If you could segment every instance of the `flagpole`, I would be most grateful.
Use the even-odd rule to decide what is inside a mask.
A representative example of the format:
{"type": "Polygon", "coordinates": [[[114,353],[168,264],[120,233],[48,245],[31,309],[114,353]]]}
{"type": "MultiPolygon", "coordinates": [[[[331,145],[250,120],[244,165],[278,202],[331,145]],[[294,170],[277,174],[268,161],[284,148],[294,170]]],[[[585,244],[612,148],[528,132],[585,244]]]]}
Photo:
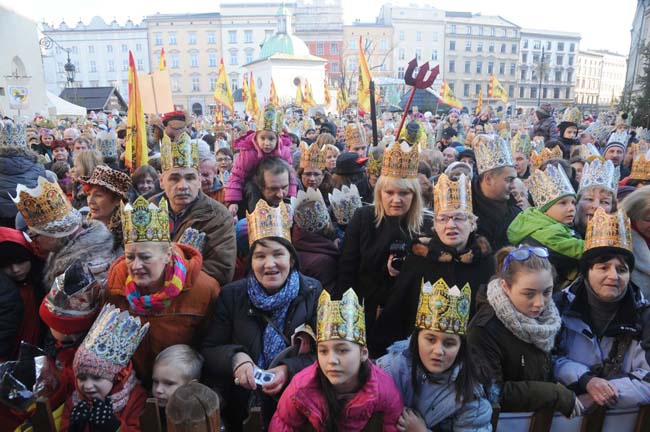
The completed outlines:
{"type": "Polygon", "coordinates": [[[369,86],[370,94],[371,121],[372,129],[372,134],[373,146],[377,148],[378,142],[377,119],[375,96],[375,85],[374,80],[370,80],[369,86]]]}

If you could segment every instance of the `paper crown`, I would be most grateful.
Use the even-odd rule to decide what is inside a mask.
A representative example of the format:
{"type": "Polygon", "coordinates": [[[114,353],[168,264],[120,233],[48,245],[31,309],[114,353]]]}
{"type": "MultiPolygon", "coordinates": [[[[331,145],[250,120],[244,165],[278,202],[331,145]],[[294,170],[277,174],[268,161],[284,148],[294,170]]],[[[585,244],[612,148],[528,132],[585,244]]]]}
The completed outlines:
{"type": "Polygon", "coordinates": [[[259,116],[256,123],[257,131],[263,131],[261,130],[271,131],[279,134],[282,132],[283,124],[283,116],[281,111],[277,109],[271,104],[265,106],[264,110],[260,112],[259,116]]]}
{"type": "Polygon", "coordinates": [[[364,144],[368,144],[365,127],[359,123],[348,123],[345,127],[344,134],[346,146],[346,149],[350,149],[357,145],[364,144]]]}
{"type": "Polygon", "coordinates": [[[471,182],[465,174],[460,174],[457,181],[450,180],[446,174],[441,174],[433,189],[434,211],[437,214],[448,211],[463,211],[468,213],[472,213],[472,205],[471,182]]]}
{"type": "Polygon", "coordinates": [[[344,226],[349,223],[356,210],[362,206],[362,202],[356,184],[351,184],[350,186],[344,185],[340,190],[335,188],[328,196],[331,207],[337,223],[344,226]]]}
{"type": "Polygon", "coordinates": [[[184,132],[182,132],[177,142],[172,142],[170,138],[165,133],[160,146],[161,162],[163,172],[173,168],[192,168],[199,169],[199,163],[198,144],[197,140],[192,140],[188,134],[184,132]]]}
{"type": "Polygon", "coordinates": [[[596,159],[584,164],[583,172],[579,186],[578,191],[579,194],[588,188],[593,187],[600,187],[608,190],[616,195],[618,188],[618,184],[620,176],[620,168],[614,166],[610,160],[604,161],[596,159]]]}
{"type": "Polygon", "coordinates": [[[317,143],[309,145],[301,141],[300,148],[300,163],[299,167],[305,169],[313,169],[324,170],[326,163],[326,151],[320,149],[317,143]]]}
{"type": "Polygon", "coordinates": [[[650,181],[650,150],[645,153],[646,154],[641,154],[633,160],[631,172],[630,179],[645,181],[650,181]]]}
{"type": "Polygon", "coordinates": [[[534,150],[531,154],[529,159],[531,164],[534,169],[538,169],[546,162],[551,159],[559,159],[563,158],[563,154],[562,150],[559,146],[555,146],[552,150],[545,146],[539,153],[534,150]]]}
{"type": "Polygon", "coordinates": [[[293,210],[293,214],[294,222],[301,228],[305,229],[306,231],[319,233],[331,224],[331,222],[328,210],[320,190],[318,189],[308,188],[307,191],[298,191],[297,197],[291,197],[291,206],[293,210]]]}
{"type": "Polygon", "coordinates": [[[603,161],[604,159],[594,144],[590,143],[585,144],[573,146],[572,149],[571,157],[577,157],[586,161],[590,162],[597,159],[603,161]]]}
{"type": "Polygon", "coordinates": [[[411,147],[405,143],[394,142],[384,153],[381,173],[383,177],[388,177],[400,179],[412,179],[417,178],[417,174],[419,159],[419,153],[417,144],[411,147]]]}
{"type": "Polygon", "coordinates": [[[604,209],[599,207],[596,210],[593,216],[587,225],[584,248],[584,252],[594,248],[605,247],[613,247],[623,249],[632,252],[633,248],[632,243],[630,221],[624,210],[620,209],[616,212],[612,214],[607,214],[604,209]]]}
{"type": "Polygon", "coordinates": [[[17,124],[10,121],[7,121],[0,123],[0,145],[13,146],[27,147],[27,133],[26,126],[21,124],[17,124]]]}
{"type": "Polygon", "coordinates": [[[375,159],[373,151],[370,151],[368,157],[368,163],[367,161],[366,171],[368,175],[373,175],[377,177],[381,175],[382,171],[383,155],[377,159],[375,159]]]}
{"type": "Polygon", "coordinates": [[[578,124],[582,121],[582,114],[578,108],[576,107],[570,107],[572,108],[567,108],[564,112],[562,119],[563,122],[569,122],[573,123],[578,124]]]}
{"type": "Polygon", "coordinates": [[[16,190],[16,197],[12,199],[23,217],[27,226],[38,234],[57,238],[61,238],[71,234],[77,230],[81,223],[81,217],[78,211],[74,209],[65,194],[57,183],[51,183],[45,178],[39,176],[36,188],[29,188],[19,183],[16,190]]]}
{"type": "Polygon", "coordinates": [[[582,132],[588,134],[594,138],[597,144],[601,144],[605,142],[610,131],[610,127],[606,124],[599,121],[597,121],[592,123],[582,132]]]}
{"type": "Polygon", "coordinates": [[[650,142],[650,129],[643,128],[639,126],[636,130],[636,135],[639,139],[640,140],[646,142],[650,142]]]}
{"type": "Polygon", "coordinates": [[[647,141],[642,139],[638,142],[632,143],[630,144],[630,148],[635,158],[639,156],[641,154],[650,151],[650,142],[647,141]]]}
{"type": "Polygon", "coordinates": [[[498,136],[504,139],[506,139],[510,138],[511,128],[510,123],[506,120],[501,119],[497,125],[498,136]]]}
{"type": "Polygon", "coordinates": [[[472,148],[473,141],[476,135],[475,132],[469,131],[468,131],[465,137],[465,139],[464,143],[465,147],[472,148]]]}
{"type": "Polygon", "coordinates": [[[118,154],[117,149],[117,135],[115,131],[100,131],[96,137],[96,147],[100,152],[104,158],[117,158],[118,154]]]}
{"type": "Polygon", "coordinates": [[[422,280],[420,297],[415,322],[417,328],[454,334],[465,335],[470,310],[471,296],[470,286],[467,282],[461,290],[455,285],[450,288],[447,284],[444,279],[440,278],[434,283],[422,280]]]}
{"type": "Polygon", "coordinates": [[[569,195],[575,195],[575,192],[566,174],[562,168],[557,168],[552,165],[548,165],[544,171],[538,169],[534,169],[532,174],[526,182],[534,203],[537,208],[546,211],[545,207],[557,199],[569,195]]]}
{"type": "Polygon", "coordinates": [[[527,159],[533,149],[533,144],[528,134],[519,132],[515,136],[511,138],[510,143],[512,154],[519,153],[523,154],[527,159]]]}
{"type": "Polygon", "coordinates": [[[290,233],[291,225],[291,219],[288,208],[282,201],[278,207],[271,207],[265,200],[260,199],[252,213],[246,213],[248,228],[249,246],[258,240],[269,237],[279,237],[291,242],[291,237],[290,233]]]}
{"type": "Polygon", "coordinates": [[[122,225],[124,240],[124,244],[143,242],[170,242],[169,218],[168,205],[165,198],[161,199],[158,207],[140,195],[132,204],[121,204],[122,218],[122,225]]]}
{"type": "Polygon", "coordinates": [[[514,166],[514,162],[510,147],[509,146],[506,141],[498,137],[494,137],[487,135],[479,135],[478,142],[475,144],[474,149],[477,162],[478,173],[481,174],[494,169],[509,166],[514,166]]]}
{"type": "Polygon", "coordinates": [[[328,292],[323,290],[319,298],[318,304],[317,321],[317,342],[321,342],[331,340],[345,340],[357,343],[364,346],[366,345],[366,332],[364,307],[359,303],[357,295],[351,287],[343,295],[341,301],[332,301],[328,292]]]}
{"type": "Polygon", "coordinates": [[[147,332],[149,327],[149,323],[142,325],[140,318],[131,316],[127,311],[121,311],[111,304],[105,304],[82,343],[83,348],[98,358],[111,364],[126,367],[129,363],[134,353],[147,332]]]}

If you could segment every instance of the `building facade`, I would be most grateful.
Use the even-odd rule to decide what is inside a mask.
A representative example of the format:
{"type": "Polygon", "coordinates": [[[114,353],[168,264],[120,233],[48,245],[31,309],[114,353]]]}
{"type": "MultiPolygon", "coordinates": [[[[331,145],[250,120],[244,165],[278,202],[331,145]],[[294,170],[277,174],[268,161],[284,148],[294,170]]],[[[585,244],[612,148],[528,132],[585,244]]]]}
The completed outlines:
{"type": "Polygon", "coordinates": [[[445,79],[457,98],[467,107],[473,109],[476,105],[481,92],[485,103],[496,103],[498,100],[487,100],[488,81],[492,73],[508,93],[509,103],[513,103],[516,96],[517,78],[517,64],[519,59],[520,27],[498,16],[488,16],[463,12],[446,12],[446,18],[444,62],[441,67],[444,71],[445,79]]]}
{"type": "Polygon", "coordinates": [[[641,89],[639,83],[639,79],[643,74],[643,68],[644,62],[642,56],[643,47],[650,41],[650,0],[637,0],[637,5],[631,28],[631,42],[626,71],[626,78],[625,82],[630,92],[627,97],[631,100],[633,98],[640,95],[641,89]]]}
{"type": "Polygon", "coordinates": [[[613,106],[620,102],[625,85],[625,77],[627,65],[627,58],[623,55],[606,51],[598,51],[603,57],[603,63],[601,79],[601,85],[599,93],[598,102],[601,107],[608,106],[613,106]]]}
{"type": "Polygon", "coordinates": [[[601,78],[603,66],[603,55],[597,52],[591,51],[584,51],[580,50],[578,54],[576,71],[575,94],[575,102],[584,109],[595,108],[599,103],[599,96],[601,85],[601,78]]]}
{"type": "Polygon", "coordinates": [[[568,106],[574,102],[574,88],[576,76],[575,72],[577,57],[579,51],[580,35],[576,33],[543,30],[521,29],[521,38],[519,84],[517,99],[517,105],[523,107],[533,107],[543,103],[549,103],[555,106],[568,106]]]}

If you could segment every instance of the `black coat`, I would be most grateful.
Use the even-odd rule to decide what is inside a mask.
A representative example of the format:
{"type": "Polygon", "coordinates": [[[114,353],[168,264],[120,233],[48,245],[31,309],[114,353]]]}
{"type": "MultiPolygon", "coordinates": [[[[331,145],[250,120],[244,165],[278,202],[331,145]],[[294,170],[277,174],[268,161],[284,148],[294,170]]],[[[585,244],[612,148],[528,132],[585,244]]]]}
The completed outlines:
{"type": "Polygon", "coordinates": [[[468,325],[467,336],[468,345],[476,347],[480,357],[500,390],[501,411],[507,412],[536,411],[547,408],[552,408],[568,416],[572,412],[575,399],[574,393],[562,385],[552,381],[553,365],[550,353],[546,353],[531,343],[524,342],[512,333],[500,320],[486,298],[486,286],[482,286],[477,298],[478,310],[468,325]]]}
{"type": "Polygon", "coordinates": [[[478,177],[475,177],[472,183],[473,211],[478,218],[478,223],[477,234],[488,239],[493,252],[505,246],[509,245],[507,234],[507,230],[510,224],[521,210],[516,204],[515,200],[511,196],[507,203],[503,203],[497,202],[486,197],[481,190],[478,177]]]}

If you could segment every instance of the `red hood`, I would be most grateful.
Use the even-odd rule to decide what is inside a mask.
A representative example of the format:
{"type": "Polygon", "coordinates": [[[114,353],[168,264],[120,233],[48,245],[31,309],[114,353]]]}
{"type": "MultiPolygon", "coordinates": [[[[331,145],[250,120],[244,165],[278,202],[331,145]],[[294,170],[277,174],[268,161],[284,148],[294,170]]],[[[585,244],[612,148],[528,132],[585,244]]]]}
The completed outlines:
{"type": "Polygon", "coordinates": [[[28,240],[23,232],[10,228],[4,227],[0,227],[0,242],[9,242],[17,244],[24,247],[26,249],[32,254],[37,255],[34,245],[28,240]]]}

